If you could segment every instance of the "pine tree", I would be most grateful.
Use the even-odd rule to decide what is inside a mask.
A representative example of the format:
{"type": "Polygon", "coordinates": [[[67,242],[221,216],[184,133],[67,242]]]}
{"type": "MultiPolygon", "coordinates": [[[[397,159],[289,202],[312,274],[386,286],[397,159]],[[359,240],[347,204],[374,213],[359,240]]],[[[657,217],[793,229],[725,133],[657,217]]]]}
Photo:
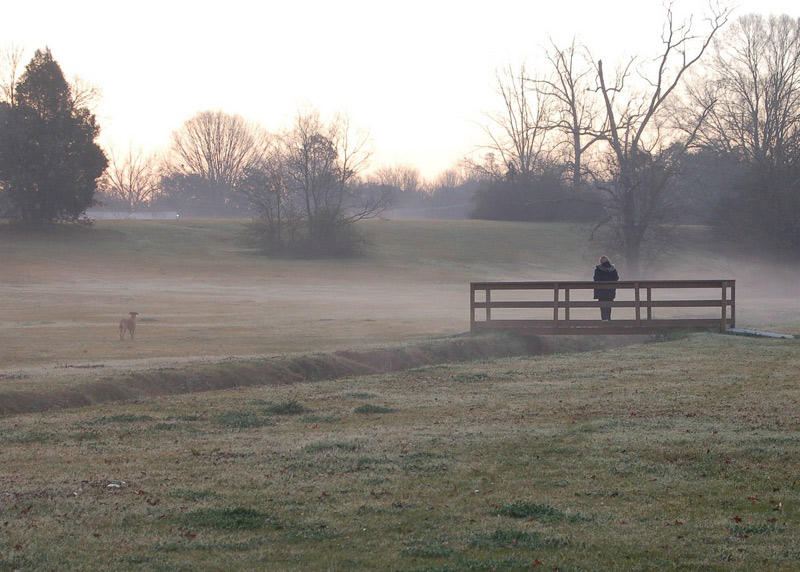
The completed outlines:
{"type": "Polygon", "coordinates": [[[0,103],[0,187],[8,216],[32,227],[64,220],[77,220],[93,202],[98,179],[108,165],[104,152],[94,141],[100,133],[94,115],[86,108],[76,107],[73,102],[69,85],[49,49],[37,51],[18,83],[13,103],[0,103]]]}

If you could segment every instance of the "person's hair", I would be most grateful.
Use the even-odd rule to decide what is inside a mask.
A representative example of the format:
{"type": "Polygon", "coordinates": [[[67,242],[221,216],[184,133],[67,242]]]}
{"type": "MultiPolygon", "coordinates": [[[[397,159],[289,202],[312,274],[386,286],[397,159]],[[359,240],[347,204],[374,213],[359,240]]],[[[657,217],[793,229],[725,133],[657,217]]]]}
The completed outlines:
{"type": "Polygon", "coordinates": [[[606,262],[610,262],[609,258],[607,256],[603,255],[599,257],[599,263],[602,264],[606,262]]]}

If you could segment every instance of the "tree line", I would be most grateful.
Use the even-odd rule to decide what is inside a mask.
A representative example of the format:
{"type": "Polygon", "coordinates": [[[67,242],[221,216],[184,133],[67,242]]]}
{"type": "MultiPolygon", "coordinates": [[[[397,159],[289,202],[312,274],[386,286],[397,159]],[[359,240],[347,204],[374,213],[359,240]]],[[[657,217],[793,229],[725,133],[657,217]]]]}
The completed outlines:
{"type": "Polygon", "coordinates": [[[111,150],[107,156],[96,142],[99,132],[95,117],[87,105],[87,94],[79,84],[69,84],[49,49],[38,50],[17,81],[16,72],[20,51],[10,51],[10,76],[3,82],[0,105],[0,215],[31,228],[62,221],[81,221],[88,209],[103,202],[132,211],[178,205],[199,216],[251,216],[250,232],[254,243],[268,253],[300,255],[348,255],[358,249],[361,241],[353,223],[379,214],[390,205],[391,191],[386,185],[365,184],[360,178],[371,154],[367,135],[352,128],[347,118],[341,115],[326,123],[315,109],[298,112],[293,125],[280,134],[270,134],[258,125],[239,116],[218,111],[199,112],[173,133],[168,151],[162,156],[132,150],[120,155],[111,150]]]}
{"type": "Polygon", "coordinates": [[[700,21],[677,21],[670,4],[666,5],[660,51],[645,57],[633,57],[611,69],[587,47],[574,42],[564,48],[554,44],[545,50],[544,66],[532,72],[523,66],[498,72],[497,87],[504,108],[488,118],[486,154],[472,165],[488,178],[476,195],[476,215],[487,218],[540,220],[558,218],[591,222],[592,234],[626,261],[628,274],[634,275],[670,247],[679,222],[709,223],[732,241],[765,247],[780,256],[796,256],[800,237],[800,19],[782,15],[766,17],[750,13],[730,22],[730,10],[715,8],[700,21]]]}
{"type": "MultiPolygon", "coordinates": [[[[444,215],[509,220],[566,220],[583,222],[609,251],[625,259],[630,276],[669,248],[678,223],[707,223],[734,240],[765,246],[779,254],[794,254],[800,244],[800,20],[785,15],[765,17],[752,14],[730,21],[730,9],[713,7],[702,19],[679,21],[667,4],[658,51],[609,66],[584,44],[549,45],[537,69],[509,67],[497,73],[498,111],[487,116],[483,150],[429,183],[411,166],[385,167],[368,173],[371,150],[368,136],[352,127],[344,115],[325,121],[315,109],[299,111],[288,128],[275,134],[237,115],[212,110],[198,113],[173,133],[166,153],[104,151],[95,143],[99,129],[89,107],[93,91],[82,84],[67,82],[49,50],[38,51],[18,79],[14,70],[0,83],[0,214],[31,226],[62,220],[78,220],[98,199],[110,207],[127,210],[174,209],[195,216],[249,217],[252,241],[265,251],[277,254],[346,254],[358,249],[360,240],[353,223],[385,212],[392,205],[412,213],[428,208],[444,215]]],[[[11,51],[10,63],[19,64],[19,53],[11,51]]]]}

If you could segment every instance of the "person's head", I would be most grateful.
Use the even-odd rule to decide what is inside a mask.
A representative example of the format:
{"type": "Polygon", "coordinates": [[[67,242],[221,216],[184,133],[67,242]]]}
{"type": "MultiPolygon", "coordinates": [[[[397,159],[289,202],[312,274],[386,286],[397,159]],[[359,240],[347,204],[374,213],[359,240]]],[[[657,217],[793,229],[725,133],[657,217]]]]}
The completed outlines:
{"type": "Polygon", "coordinates": [[[610,261],[608,257],[604,255],[601,255],[599,259],[599,264],[602,265],[609,263],[610,263],[610,261]]]}

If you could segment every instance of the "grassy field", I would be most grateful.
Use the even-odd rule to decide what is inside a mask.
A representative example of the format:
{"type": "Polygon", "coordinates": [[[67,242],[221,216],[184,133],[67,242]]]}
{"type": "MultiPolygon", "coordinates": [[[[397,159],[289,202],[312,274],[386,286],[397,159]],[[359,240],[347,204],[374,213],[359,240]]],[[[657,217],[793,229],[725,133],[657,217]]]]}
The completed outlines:
{"type": "MultiPolygon", "coordinates": [[[[587,351],[436,364],[378,375],[353,375],[310,382],[266,378],[262,385],[0,417],[0,570],[348,570],[447,571],[466,570],[800,570],[800,342],[694,333],[651,343],[587,351]]],[[[520,225],[467,221],[371,222],[363,227],[374,243],[366,258],[348,261],[296,261],[260,259],[242,247],[235,222],[104,222],[90,235],[62,230],[47,238],[0,234],[0,401],[19,391],[50,393],[98,380],[157,370],[190,379],[199,368],[214,368],[222,375],[247,362],[305,355],[308,368],[319,352],[395,347],[452,339],[467,329],[469,280],[587,278],[597,253],[576,229],[561,225],[520,225]],[[119,341],[115,323],[130,309],[141,312],[136,341],[119,341]]],[[[739,325],[795,333],[800,331],[795,268],[771,268],[757,260],[735,260],[687,231],[688,247],[653,271],[653,277],[736,278],[739,325]]]]}

